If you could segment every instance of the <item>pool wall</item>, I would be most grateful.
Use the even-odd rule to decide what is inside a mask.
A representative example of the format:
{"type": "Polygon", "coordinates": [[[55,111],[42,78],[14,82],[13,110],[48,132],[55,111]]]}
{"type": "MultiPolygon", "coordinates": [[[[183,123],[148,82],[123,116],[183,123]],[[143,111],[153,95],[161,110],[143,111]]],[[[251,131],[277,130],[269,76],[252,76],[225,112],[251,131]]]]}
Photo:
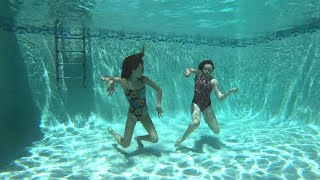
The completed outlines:
{"type": "MultiPolygon", "coordinates": [[[[205,59],[212,59],[215,63],[216,69],[214,75],[219,82],[220,89],[224,92],[233,87],[238,87],[240,92],[231,95],[226,101],[220,102],[212,95],[213,106],[218,115],[233,116],[263,115],[268,122],[319,123],[319,95],[318,90],[320,85],[318,69],[320,69],[318,43],[319,45],[319,32],[313,32],[243,47],[225,46],[211,46],[188,43],[151,41],[137,41],[132,39],[89,37],[87,41],[87,88],[82,87],[82,81],[76,80],[61,80],[57,85],[55,68],[54,49],[54,40],[53,35],[46,35],[27,33],[17,34],[18,40],[28,75],[28,80],[38,106],[45,114],[42,122],[44,127],[53,127],[57,124],[67,122],[79,126],[84,126],[91,117],[98,117],[107,121],[117,121],[126,117],[128,104],[119,86],[117,86],[113,96],[108,97],[106,91],[106,84],[100,80],[100,75],[106,75],[120,76],[121,64],[126,56],[139,52],[142,46],[146,46],[145,60],[145,74],[158,84],[163,89],[163,101],[162,105],[166,116],[170,116],[174,119],[182,114],[189,114],[194,84],[193,77],[186,79],[183,75],[186,67],[197,67],[198,63],[205,59]]],[[[151,116],[156,116],[155,108],[156,94],[149,88],[147,97],[151,116]]],[[[71,43],[71,47],[76,45],[71,43]]]]}
{"type": "MultiPolygon", "coordinates": [[[[0,161],[0,167],[17,158],[23,156],[26,152],[25,148],[31,145],[35,141],[41,139],[43,135],[40,127],[41,115],[41,109],[36,106],[28,79],[29,75],[27,73],[23,57],[20,52],[20,48],[15,34],[10,32],[0,30],[0,37],[1,41],[0,46],[0,82],[1,86],[0,91],[0,161]]],[[[0,11],[3,13],[11,13],[7,12],[9,8],[6,1],[1,1],[0,6],[0,11]]]]}

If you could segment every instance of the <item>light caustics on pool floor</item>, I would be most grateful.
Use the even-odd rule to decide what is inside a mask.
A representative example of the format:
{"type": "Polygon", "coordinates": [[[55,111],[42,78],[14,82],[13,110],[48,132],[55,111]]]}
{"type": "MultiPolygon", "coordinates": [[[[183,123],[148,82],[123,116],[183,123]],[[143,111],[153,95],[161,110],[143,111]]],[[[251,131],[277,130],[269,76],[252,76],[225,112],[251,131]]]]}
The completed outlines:
{"type": "MultiPolygon", "coordinates": [[[[145,143],[145,149],[138,149],[134,141],[128,149],[124,149],[117,145],[112,137],[107,132],[108,124],[98,127],[72,128],[57,128],[46,134],[46,138],[35,143],[29,150],[31,156],[18,159],[0,173],[0,178],[18,179],[27,177],[39,179],[52,179],[56,178],[77,179],[157,179],[170,179],[183,178],[206,179],[214,178],[226,179],[320,179],[320,173],[319,163],[320,159],[320,127],[310,125],[306,126],[295,126],[279,127],[275,125],[267,125],[263,119],[236,118],[232,119],[220,116],[221,130],[220,135],[214,135],[203,121],[200,126],[179,148],[174,147],[175,140],[181,136],[189,122],[175,124],[166,117],[155,121],[160,140],[157,144],[145,143]]],[[[115,130],[122,134],[125,122],[111,125],[115,130]]],[[[145,131],[139,123],[133,135],[144,135],[145,131]]]]}

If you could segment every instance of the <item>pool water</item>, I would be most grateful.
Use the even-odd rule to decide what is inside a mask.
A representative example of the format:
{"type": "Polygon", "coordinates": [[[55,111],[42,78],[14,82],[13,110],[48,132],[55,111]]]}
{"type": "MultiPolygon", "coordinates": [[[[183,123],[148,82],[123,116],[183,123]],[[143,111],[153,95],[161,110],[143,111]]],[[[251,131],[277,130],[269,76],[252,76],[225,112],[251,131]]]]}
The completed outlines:
{"type": "MultiPolygon", "coordinates": [[[[320,92],[320,59],[319,6],[317,1],[268,1],[264,2],[227,0],[183,3],[164,1],[110,1],[64,2],[26,3],[18,1],[10,1],[10,14],[1,14],[0,34],[14,36],[21,57],[18,61],[23,64],[34,103],[41,113],[39,128],[44,133],[44,138],[36,141],[25,149],[28,153],[11,162],[0,170],[0,179],[214,179],[320,179],[320,92]],[[159,142],[155,144],[146,142],[143,149],[139,149],[134,139],[128,149],[121,148],[107,131],[108,126],[123,135],[128,107],[128,103],[120,87],[116,86],[115,93],[111,96],[107,95],[105,83],[100,80],[101,75],[119,76],[121,72],[121,64],[124,58],[141,50],[145,46],[144,64],[146,76],[153,80],[163,91],[162,107],[164,111],[162,119],[157,117],[156,110],[156,92],[147,86],[147,103],[150,114],[159,136],[159,142]],[[212,59],[215,64],[214,78],[218,80],[220,89],[224,92],[233,87],[239,87],[238,92],[230,95],[226,100],[220,101],[213,95],[211,96],[212,106],[220,125],[221,132],[217,135],[211,131],[202,117],[200,126],[179,147],[175,147],[176,140],[181,137],[191,122],[190,106],[194,91],[194,77],[184,78],[185,68],[196,67],[203,59],[212,59]],[[85,51],[86,69],[81,66],[62,69],[65,74],[80,75],[83,71],[87,74],[85,84],[82,79],[57,80],[56,58],[70,62],[78,62],[83,57],[76,53],[56,55],[54,23],[58,18],[60,23],[59,33],[69,37],[78,37],[85,26],[85,51]],[[36,15],[45,9],[43,16],[36,15]]],[[[82,48],[82,42],[61,40],[59,45],[67,50],[82,48]]],[[[145,135],[146,131],[138,122],[133,136],[145,135]]]]}

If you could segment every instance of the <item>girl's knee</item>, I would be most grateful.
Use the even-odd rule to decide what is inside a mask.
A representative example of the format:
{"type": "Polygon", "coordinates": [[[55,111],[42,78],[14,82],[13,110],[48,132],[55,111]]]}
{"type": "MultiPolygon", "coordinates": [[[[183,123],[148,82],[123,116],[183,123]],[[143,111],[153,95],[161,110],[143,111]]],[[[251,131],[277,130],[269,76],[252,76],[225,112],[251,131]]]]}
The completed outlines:
{"type": "Polygon", "coordinates": [[[195,127],[199,127],[200,123],[200,121],[194,121],[190,124],[195,127]]]}
{"type": "Polygon", "coordinates": [[[216,127],[212,128],[212,129],[215,134],[219,134],[220,132],[220,128],[219,127],[216,127]]]}
{"type": "Polygon", "coordinates": [[[151,137],[151,141],[152,143],[156,143],[160,140],[159,139],[157,135],[152,135],[151,137]]]}

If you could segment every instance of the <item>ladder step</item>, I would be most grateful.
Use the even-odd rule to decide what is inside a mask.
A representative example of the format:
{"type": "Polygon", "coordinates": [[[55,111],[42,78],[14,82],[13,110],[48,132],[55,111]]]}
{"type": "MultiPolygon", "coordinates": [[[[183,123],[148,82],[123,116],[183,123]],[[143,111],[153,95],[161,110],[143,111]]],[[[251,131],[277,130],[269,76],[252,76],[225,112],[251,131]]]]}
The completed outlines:
{"type": "Polygon", "coordinates": [[[57,63],[57,65],[84,65],[84,63],[57,63]]]}
{"type": "Polygon", "coordinates": [[[85,79],[85,77],[83,76],[79,76],[81,77],[56,77],[59,79],[85,79]]]}
{"type": "Polygon", "coordinates": [[[57,50],[57,52],[78,52],[81,53],[79,52],[84,53],[84,50],[57,50]]]}
{"type": "Polygon", "coordinates": [[[57,36],[57,38],[62,39],[85,39],[82,37],[75,37],[61,36],[57,36]]]}

